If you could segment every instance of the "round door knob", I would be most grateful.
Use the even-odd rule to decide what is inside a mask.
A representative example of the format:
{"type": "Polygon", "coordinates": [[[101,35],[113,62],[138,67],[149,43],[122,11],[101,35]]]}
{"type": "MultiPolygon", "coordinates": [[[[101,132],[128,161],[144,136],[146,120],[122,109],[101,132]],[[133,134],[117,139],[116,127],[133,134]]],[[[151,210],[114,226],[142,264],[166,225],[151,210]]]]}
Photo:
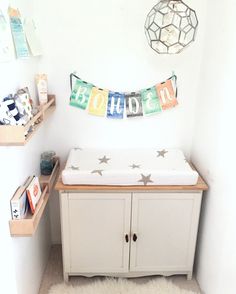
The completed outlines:
{"type": "Polygon", "coordinates": [[[136,242],[137,238],[137,236],[134,232],[133,237],[133,241],[136,242]]]}

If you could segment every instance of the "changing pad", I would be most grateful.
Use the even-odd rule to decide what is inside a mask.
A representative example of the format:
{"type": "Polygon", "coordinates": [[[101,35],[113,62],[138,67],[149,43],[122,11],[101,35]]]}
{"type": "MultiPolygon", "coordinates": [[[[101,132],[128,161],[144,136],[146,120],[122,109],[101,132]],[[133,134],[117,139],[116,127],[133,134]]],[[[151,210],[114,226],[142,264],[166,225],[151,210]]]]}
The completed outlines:
{"type": "Polygon", "coordinates": [[[186,160],[182,151],[175,149],[111,149],[73,148],[70,152],[65,168],[62,173],[62,180],[65,185],[118,185],[122,186],[137,185],[196,185],[198,178],[198,173],[194,170],[191,167],[186,160]]]}

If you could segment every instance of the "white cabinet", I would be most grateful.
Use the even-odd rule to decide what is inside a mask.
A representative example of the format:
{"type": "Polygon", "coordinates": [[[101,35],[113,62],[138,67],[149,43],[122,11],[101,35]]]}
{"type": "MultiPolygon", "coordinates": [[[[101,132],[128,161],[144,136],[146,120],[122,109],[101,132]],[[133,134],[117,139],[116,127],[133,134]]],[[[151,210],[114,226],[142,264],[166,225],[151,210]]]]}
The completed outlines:
{"type": "Polygon", "coordinates": [[[196,193],[134,193],[132,201],[132,223],[131,228],[132,236],[132,242],[130,254],[130,272],[146,272],[144,271],[161,272],[190,271],[193,261],[193,256],[195,245],[201,199],[196,193]]]}
{"type": "Polygon", "coordinates": [[[130,194],[89,193],[69,193],[61,196],[62,233],[63,237],[64,270],[69,273],[105,273],[103,272],[118,273],[127,272],[129,264],[129,242],[130,222],[131,200],[130,194]]]}
{"type": "Polygon", "coordinates": [[[69,191],[60,193],[63,255],[64,277],[66,281],[69,275],[83,275],[87,276],[100,275],[125,276],[138,276],[154,274],[170,275],[175,274],[187,274],[190,279],[192,272],[199,216],[202,192],[123,192],[119,193],[113,192],[96,192],[90,193],[69,191]]]}

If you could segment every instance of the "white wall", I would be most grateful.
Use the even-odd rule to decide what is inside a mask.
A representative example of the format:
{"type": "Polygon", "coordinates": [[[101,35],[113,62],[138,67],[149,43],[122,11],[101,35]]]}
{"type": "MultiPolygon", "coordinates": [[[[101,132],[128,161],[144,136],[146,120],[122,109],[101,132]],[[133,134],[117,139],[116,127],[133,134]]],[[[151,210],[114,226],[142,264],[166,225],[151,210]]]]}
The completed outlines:
{"type": "Polygon", "coordinates": [[[235,99],[236,38],[235,29],[236,5],[235,0],[227,0],[223,2],[208,0],[208,19],[206,29],[205,48],[198,94],[197,105],[196,125],[192,150],[192,160],[207,181],[210,187],[209,192],[205,194],[204,198],[199,240],[197,264],[197,279],[204,293],[209,294],[220,294],[224,293],[231,294],[235,294],[236,260],[236,216],[235,212],[236,202],[234,183],[235,183],[235,170],[236,159],[235,155],[236,145],[234,127],[236,122],[235,115],[236,104],[235,99]]]}
{"type": "MultiPolygon", "coordinates": [[[[50,236],[50,226],[48,209],[44,216],[34,237],[12,238],[9,231],[8,221],[11,219],[10,206],[10,199],[19,185],[30,175],[35,174],[39,175],[39,162],[40,154],[44,149],[44,128],[43,126],[25,147],[0,147],[0,213],[1,217],[0,226],[0,257],[1,265],[0,269],[1,293],[22,294],[37,294],[38,290],[47,260],[51,243],[50,236]]],[[[34,76],[38,71],[39,58],[31,58],[27,60],[15,60],[11,62],[0,64],[0,97],[2,98],[12,92],[16,91],[19,86],[29,86],[32,96],[35,97],[34,88],[34,76]]],[[[11,1],[11,3],[19,8],[24,16],[32,15],[33,9],[32,3],[26,0],[11,1]]],[[[1,0],[0,5],[6,9],[9,2],[1,0]]],[[[50,126],[48,121],[45,127],[50,126]]]]}
{"type": "MultiPolygon", "coordinates": [[[[2,239],[0,260],[4,260],[3,285],[11,285],[10,293],[35,293],[39,283],[49,247],[48,228],[48,219],[46,214],[34,238],[10,238],[8,229],[9,209],[9,200],[15,189],[28,175],[38,171],[38,160],[40,152],[46,149],[53,149],[65,160],[70,148],[76,145],[85,146],[132,147],[153,146],[176,147],[183,149],[203,174],[210,186],[210,190],[204,197],[200,234],[199,238],[197,276],[200,285],[206,294],[234,293],[233,280],[236,275],[235,252],[236,239],[234,209],[236,203],[233,191],[233,173],[235,144],[232,134],[235,101],[233,95],[236,40],[234,29],[236,5],[233,0],[226,0],[223,4],[212,0],[204,1],[192,0],[189,4],[197,11],[199,22],[197,41],[180,55],[166,56],[157,54],[149,48],[144,35],[143,26],[146,15],[157,1],[126,0],[79,1],[15,0],[26,13],[34,8],[45,55],[39,60],[17,61],[0,66],[1,96],[29,80],[33,92],[33,76],[38,70],[48,73],[50,92],[57,94],[57,109],[55,114],[35,136],[26,147],[1,147],[0,157],[1,167],[1,187],[0,210],[2,218],[0,232],[2,239]],[[136,90],[150,86],[168,77],[174,69],[179,79],[179,106],[175,109],[150,118],[119,121],[114,121],[90,116],[85,112],[68,106],[70,92],[69,85],[69,73],[76,69],[81,78],[105,88],[122,91],[136,90]],[[13,268],[19,278],[13,279],[13,268]],[[25,267],[22,263],[25,258],[28,262],[25,267]],[[205,20],[206,10],[208,18],[206,27],[205,20]]],[[[50,204],[52,227],[52,239],[54,243],[60,242],[59,211],[57,195],[55,194],[50,204]]]]}
{"type": "MultiPolygon", "coordinates": [[[[158,0],[115,0],[59,1],[35,0],[36,21],[40,24],[40,35],[45,52],[40,63],[40,70],[48,73],[50,84],[50,92],[57,94],[57,110],[52,127],[47,129],[47,148],[56,150],[62,159],[66,158],[70,149],[74,146],[115,147],[131,147],[154,146],[175,147],[183,149],[188,157],[192,140],[195,102],[201,60],[205,15],[205,1],[191,0],[191,6],[197,11],[200,23],[197,37],[197,41],[179,55],[158,55],[148,45],[144,32],[144,24],[147,14],[158,0]],[[169,77],[174,69],[178,77],[179,83],[179,107],[154,117],[116,121],[89,115],[84,111],[69,106],[70,89],[69,84],[69,74],[76,69],[81,78],[104,88],[121,91],[137,90],[151,86],[169,77]]],[[[53,241],[58,242],[60,238],[58,233],[54,234],[55,230],[58,232],[59,215],[55,216],[55,210],[59,208],[57,199],[52,204],[53,217],[52,224],[53,241]]]]}

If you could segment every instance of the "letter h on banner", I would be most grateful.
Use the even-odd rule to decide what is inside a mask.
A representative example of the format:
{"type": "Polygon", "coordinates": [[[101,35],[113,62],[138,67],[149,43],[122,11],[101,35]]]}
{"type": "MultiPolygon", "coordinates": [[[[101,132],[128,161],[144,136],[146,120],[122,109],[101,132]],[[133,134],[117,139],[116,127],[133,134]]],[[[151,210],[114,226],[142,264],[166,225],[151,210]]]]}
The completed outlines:
{"type": "Polygon", "coordinates": [[[124,115],[124,102],[125,98],[123,93],[115,92],[110,91],[109,94],[108,98],[107,111],[107,118],[119,119],[123,119],[124,115]]]}

